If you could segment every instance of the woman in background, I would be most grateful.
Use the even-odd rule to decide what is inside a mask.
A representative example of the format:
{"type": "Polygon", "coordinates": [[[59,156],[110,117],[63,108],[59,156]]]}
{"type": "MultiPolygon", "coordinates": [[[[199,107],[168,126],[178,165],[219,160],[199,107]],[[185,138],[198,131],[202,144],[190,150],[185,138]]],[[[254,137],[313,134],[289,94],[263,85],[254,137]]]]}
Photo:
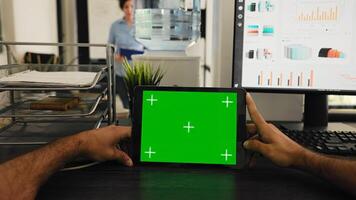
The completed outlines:
{"type": "MultiPolygon", "coordinates": [[[[116,46],[115,59],[116,81],[117,91],[123,103],[124,108],[129,108],[128,93],[124,81],[124,76],[125,74],[122,65],[125,55],[124,51],[128,51],[143,52],[144,46],[137,41],[134,36],[135,27],[134,26],[134,4],[133,0],[119,0],[119,5],[121,9],[124,13],[124,17],[114,22],[111,26],[109,38],[108,42],[116,46]]],[[[132,58],[128,57],[129,61],[132,58]]]]}

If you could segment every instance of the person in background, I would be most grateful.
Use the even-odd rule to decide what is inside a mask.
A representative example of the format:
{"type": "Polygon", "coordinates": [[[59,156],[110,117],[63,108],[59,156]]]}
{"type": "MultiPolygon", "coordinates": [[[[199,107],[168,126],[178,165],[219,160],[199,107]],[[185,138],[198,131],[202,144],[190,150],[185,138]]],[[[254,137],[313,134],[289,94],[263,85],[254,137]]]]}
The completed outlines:
{"type": "MultiPolygon", "coordinates": [[[[117,87],[117,91],[123,103],[124,108],[129,108],[129,104],[128,93],[124,82],[124,78],[125,74],[122,64],[125,57],[125,51],[144,52],[144,46],[137,41],[134,36],[135,27],[134,26],[134,4],[133,0],[119,0],[119,5],[121,9],[124,13],[124,17],[116,21],[111,25],[109,37],[108,42],[109,44],[113,44],[116,48],[115,57],[114,55],[115,61],[116,81],[117,87]]],[[[129,60],[132,58],[128,57],[126,58],[129,60]]]]}

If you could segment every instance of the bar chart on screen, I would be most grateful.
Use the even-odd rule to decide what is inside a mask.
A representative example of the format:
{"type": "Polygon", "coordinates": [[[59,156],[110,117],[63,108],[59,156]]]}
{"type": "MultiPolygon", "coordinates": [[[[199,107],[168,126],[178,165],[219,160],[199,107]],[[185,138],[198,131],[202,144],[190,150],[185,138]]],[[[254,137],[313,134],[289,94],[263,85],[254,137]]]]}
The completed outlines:
{"type": "Polygon", "coordinates": [[[321,23],[319,22],[328,23],[338,23],[342,17],[343,11],[345,5],[345,1],[343,0],[298,0],[297,2],[297,6],[296,17],[297,21],[304,23],[321,23]]]}
{"type": "Polygon", "coordinates": [[[352,0],[290,0],[288,1],[283,1],[279,7],[281,26],[276,26],[277,33],[283,36],[290,36],[309,39],[309,37],[322,36],[335,37],[348,34],[352,31],[352,25],[351,24],[354,17],[352,8],[356,5],[356,1],[352,0]]]}
{"type": "Polygon", "coordinates": [[[356,56],[354,56],[356,51],[356,27],[355,23],[356,15],[356,0],[275,0],[270,2],[273,6],[273,10],[269,12],[258,12],[257,0],[246,1],[250,8],[245,15],[245,22],[243,49],[242,73],[241,84],[246,87],[257,88],[293,89],[320,90],[337,90],[341,88],[348,90],[354,90],[356,87],[356,56]]]}
{"type": "Polygon", "coordinates": [[[315,74],[314,70],[311,70],[307,72],[289,71],[277,72],[279,71],[266,71],[262,70],[258,73],[257,80],[258,86],[264,87],[268,86],[269,87],[294,87],[307,88],[311,88],[315,87],[315,74]]]}

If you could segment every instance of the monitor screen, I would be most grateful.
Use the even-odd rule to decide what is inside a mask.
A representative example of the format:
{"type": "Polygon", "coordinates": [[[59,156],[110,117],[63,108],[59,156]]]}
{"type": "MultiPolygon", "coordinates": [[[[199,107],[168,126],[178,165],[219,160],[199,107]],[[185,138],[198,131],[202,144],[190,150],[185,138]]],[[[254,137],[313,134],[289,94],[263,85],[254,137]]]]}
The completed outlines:
{"type": "Polygon", "coordinates": [[[234,85],[257,90],[327,91],[331,93],[341,91],[349,92],[356,91],[356,22],[356,1],[350,0],[236,0],[234,56],[234,85]]]}
{"type": "Polygon", "coordinates": [[[238,122],[238,107],[239,95],[235,92],[203,92],[171,91],[144,91],[142,98],[142,121],[140,155],[140,162],[178,163],[201,164],[212,164],[233,165],[237,164],[238,122]]]}

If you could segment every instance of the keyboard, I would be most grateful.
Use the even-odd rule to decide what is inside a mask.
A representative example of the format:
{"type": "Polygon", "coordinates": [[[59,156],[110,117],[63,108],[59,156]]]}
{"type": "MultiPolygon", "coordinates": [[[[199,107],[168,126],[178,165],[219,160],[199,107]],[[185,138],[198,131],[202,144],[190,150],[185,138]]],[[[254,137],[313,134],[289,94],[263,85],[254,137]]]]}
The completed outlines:
{"type": "Polygon", "coordinates": [[[308,131],[284,130],[280,130],[287,135],[287,136],[301,145],[309,149],[320,153],[332,155],[349,156],[356,156],[356,132],[340,131],[320,131],[312,130],[308,131]]]}

